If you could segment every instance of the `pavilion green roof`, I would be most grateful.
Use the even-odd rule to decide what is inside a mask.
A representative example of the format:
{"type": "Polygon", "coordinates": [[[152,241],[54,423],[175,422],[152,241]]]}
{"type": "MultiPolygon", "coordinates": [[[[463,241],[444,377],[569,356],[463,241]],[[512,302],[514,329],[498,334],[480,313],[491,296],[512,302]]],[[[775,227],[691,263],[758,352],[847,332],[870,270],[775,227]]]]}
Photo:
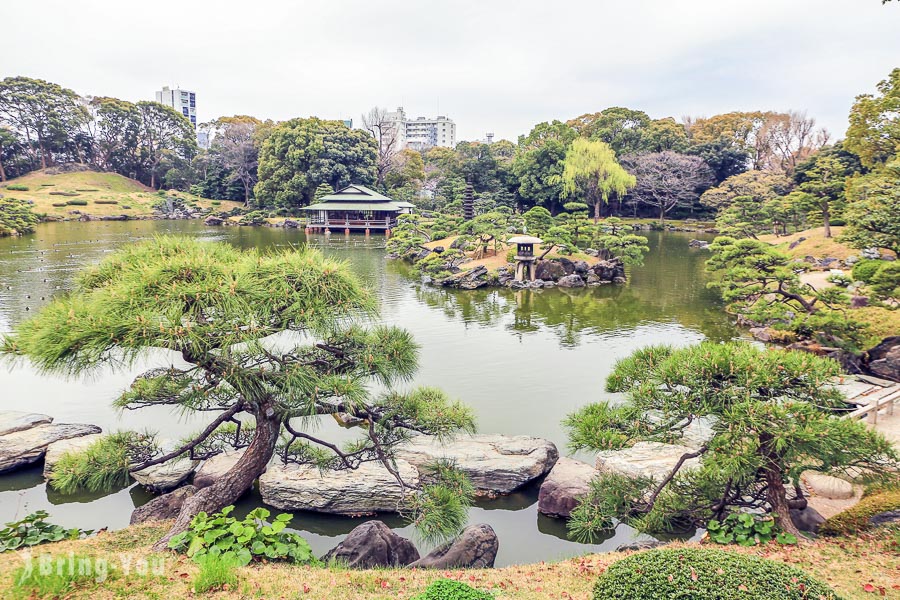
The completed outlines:
{"type": "Polygon", "coordinates": [[[361,185],[349,185],[339,190],[332,194],[326,195],[319,199],[319,203],[344,202],[393,202],[393,200],[366,187],[361,185]]]}
{"type": "Polygon", "coordinates": [[[382,202],[365,202],[355,201],[351,202],[339,201],[331,201],[327,202],[322,202],[305,207],[302,210],[313,211],[327,210],[330,211],[378,211],[399,212],[403,207],[397,203],[392,201],[382,202]]]}

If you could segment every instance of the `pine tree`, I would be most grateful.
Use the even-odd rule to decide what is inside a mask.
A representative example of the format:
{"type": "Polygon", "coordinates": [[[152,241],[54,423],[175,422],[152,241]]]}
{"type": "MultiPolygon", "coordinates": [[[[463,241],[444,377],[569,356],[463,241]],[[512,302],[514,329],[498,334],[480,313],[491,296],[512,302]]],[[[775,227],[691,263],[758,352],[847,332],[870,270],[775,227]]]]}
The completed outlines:
{"type": "Polygon", "coordinates": [[[316,465],[324,469],[355,469],[365,462],[380,462],[409,494],[412,519],[428,528],[424,535],[432,538],[455,532],[462,525],[456,517],[467,500],[466,494],[447,493],[446,486],[412,490],[393,467],[393,449],[415,432],[442,436],[474,428],[472,411],[432,387],[404,393],[390,391],[393,384],[411,379],[417,364],[417,347],[409,333],[396,327],[361,327],[353,322],[374,314],[372,298],[342,263],[324,258],[319,252],[305,248],[268,253],[174,237],[164,237],[126,247],[80,274],[74,291],[53,301],[2,339],[1,352],[26,357],[40,370],[73,374],[84,373],[101,366],[124,368],[160,348],[176,354],[188,364],[185,368],[166,364],[139,376],[114,404],[127,411],[161,405],[216,416],[202,431],[188,437],[178,448],[162,454],[146,436],[120,436],[121,444],[106,444],[109,454],[130,456],[128,461],[87,458],[53,483],[68,492],[90,483],[115,481],[135,471],[180,457],[208,458],[230,447],[245,448],[241,458],[227,473],[186,501],[172,529],[157,547],[185,529],[198,511],[215,512],[237,500],[255,481],[276,453],[281,461],[316,465]],[[306,423],[314,417],[341,413],[361,424],[357,438],[340,447],[307,432],[306,423]],[[370,396],[366,384],[376,382],[389,391],[378,397],[370,396]],[[305,335],[284,336],[275,344],[270,336],[289,331],[305,335]],[[429,518],[419,513],[426,508],[436,512],[429,518]]]}

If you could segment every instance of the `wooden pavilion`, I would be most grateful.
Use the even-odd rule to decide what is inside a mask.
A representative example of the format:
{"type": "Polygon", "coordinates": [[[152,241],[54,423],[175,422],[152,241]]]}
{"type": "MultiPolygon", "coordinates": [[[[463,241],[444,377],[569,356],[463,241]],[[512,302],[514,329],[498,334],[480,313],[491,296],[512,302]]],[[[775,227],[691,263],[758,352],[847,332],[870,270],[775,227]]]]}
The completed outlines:
{"type": "Polygon", "coordinates": [[[347,234],[351,231],[384,231],[388,236],[396,224],[398,215],[411,212],[414,205],[407,202],[396,201],[361,185],[350,185],[320,199],[317,203],[304,208],[308,215],[306,230],[314,232],[322,231],[327,234],[336,229],[343,229],[347,234]]]}

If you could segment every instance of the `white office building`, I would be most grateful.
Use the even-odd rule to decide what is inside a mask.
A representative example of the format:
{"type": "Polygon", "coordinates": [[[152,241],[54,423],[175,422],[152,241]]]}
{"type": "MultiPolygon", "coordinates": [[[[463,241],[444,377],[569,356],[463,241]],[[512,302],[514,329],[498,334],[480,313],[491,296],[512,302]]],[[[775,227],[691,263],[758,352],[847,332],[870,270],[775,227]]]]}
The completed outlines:
{"type": "Polygon", "coordinates": [[[452,148],[456,146],[456,126],[454,121],[444,116],[438,116],[434,118],[418,117],[414,119],[407,117],[403,107],[399,107],[396,111],[387,114],[387,118],[394,123],[396,140],[395,145],[396,150],[407,148],[423,151],[435,146],[448,147],[452,148]]]}
{"type": "Polygon", "coordinates": [[[197,123],[196,102],[196,95],[193,91],[182,90],[178,88],[172,89],[165,85],[161,90],[156,92],[156,101],[171,107],[180,112],[189,119],[192,125],[196,128],[197,123]]]}

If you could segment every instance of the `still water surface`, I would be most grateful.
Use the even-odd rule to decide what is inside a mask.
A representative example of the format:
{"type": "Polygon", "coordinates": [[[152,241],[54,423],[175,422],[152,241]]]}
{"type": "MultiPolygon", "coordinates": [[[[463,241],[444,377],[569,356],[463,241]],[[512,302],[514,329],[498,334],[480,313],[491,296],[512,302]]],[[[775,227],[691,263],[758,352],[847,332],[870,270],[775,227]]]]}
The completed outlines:
{"type": "MultiPolygon", "coordinates": [[[[631,270],[628,285],[576,290],[515,291],[504,289],[453,291],[421,286],[406,265],[385,261],[382,236],[306,236],[302,231],[267,228],[208,228],[195,221],[137,221],[44,224],[30,237],[0,239],[0,333],[9,329],[69,287],[77,268],[97,261],[119,246],[160,233],[186,234],[213,241],[226,241],[240,247],[272,247],[307,243],[345,261],[379,296],[382,321],[408,328],[421,346],[420,369],[412,385],[426,384],[440,387],[475,408],[480,432],[534,435],[552,440],[566,454],[561,418],[583,404],[605,398],[603,383],[615,360],[646,344],[694,344],[704,339],[725,340],[737,335],[707,286],[703,266],[707,253],[686,246],[693,234],[647,232],[651,249],[643,266],[631,270]]],[[[148,428],[171,440],[202,427],[202,420],[181,417],[164,408],[118,413],[109,404],[137,373],[157,364],[147,362],[126,373],[102,371],[77,380],[39,373],[26,364],[0,364],[0,408],[46,413],[59,422],[92,422],[107,430],[148,428]]],[[[481,501],[470,513],[470,523],[489,522],[501,539],[497,566],[562,558],[590,551],[610,550],[634,536],[623,525],[604,542],[587,546],[566,540],[564,523],[537,514],[537,485],[498,499],[481,501]]],[[[132,509],[151,497],[138,486],[107,495],[62,496],[45,487],[39,467],[0,477],[0,523],[42,508],[51,513],[51,520],[70,528],[126,527],[132,509]]],[[[302,532],[317,553],[324,553],[363,520],[297,513],[292,524],[302,532]]],[[[240,501],[239,513],[260,503],[255,491],[240,501]]],[[[386,517],[388,525],[400,527],[399,520],[386,517]]],[[[412,531],[400,529],[401,535],[414,536],[412,531]]]]}

